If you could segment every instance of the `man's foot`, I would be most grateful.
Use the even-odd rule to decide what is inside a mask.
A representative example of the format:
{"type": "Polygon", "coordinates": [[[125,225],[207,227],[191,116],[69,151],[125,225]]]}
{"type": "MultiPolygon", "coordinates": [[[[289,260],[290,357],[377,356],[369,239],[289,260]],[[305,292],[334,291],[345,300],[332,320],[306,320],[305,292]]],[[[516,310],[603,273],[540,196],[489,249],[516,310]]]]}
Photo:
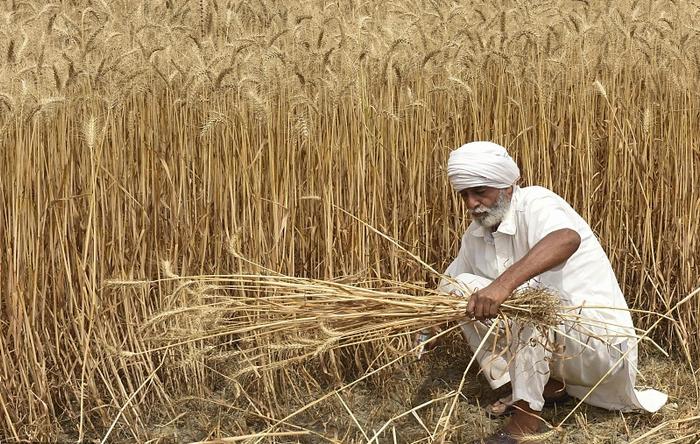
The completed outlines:
{"type": "MultiPolygon", "coordinates": [[[[568,402],[572,398],[566,393],[564,384],[551,378],[544,387],[543,394],[545,403],[545,407],[551,407],[568,402]]],[[[487,415],[491,418],[498,418],[512,415],[514,411],[512,399],[512,395],[508,395],[486,406],[484,409],[487,415]]]]}
{"type": "Polygon", "coordinates": [[[550,378],[546,384],[543,390],[543,396],[546,402],[548,400],[552,401],[561,399],[568,396],[565,390],[565,385],[561,382],[550,378]]]}
{"type": "Polygon", "coordinates": [[[506,425],[500,430],[491,436],[474,441],[473,444],[518,444],[522,442],[533,443],[539,442],[532,436],[545,432],[548,429],[545,423],[539,416],[540,412],[530,409],[528,403],[521,400],[513,404],[513,415],[506,425]]]}
{"type": "Polygon", "coordinates": [[[502,430],[513,437],[521,437],[541,433],[546,429],[546,425],[540,416],[541,412],[537,411],[531,409],[526,401],[521,400],[513,404],[514,412],[510,419],[503,428],[502,430]]]}

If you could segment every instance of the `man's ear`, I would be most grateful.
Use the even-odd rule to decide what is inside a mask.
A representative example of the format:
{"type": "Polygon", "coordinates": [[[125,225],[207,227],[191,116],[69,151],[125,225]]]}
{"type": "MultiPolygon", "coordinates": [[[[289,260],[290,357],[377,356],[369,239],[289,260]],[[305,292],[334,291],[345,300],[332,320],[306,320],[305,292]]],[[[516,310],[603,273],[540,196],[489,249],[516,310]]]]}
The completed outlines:
{"type": "Polygon", "coordinates": [[[507,188],[506,194],[509,199],[511,198],[514,190],[515,185],[511,185],[511,186],[507,188]]]}

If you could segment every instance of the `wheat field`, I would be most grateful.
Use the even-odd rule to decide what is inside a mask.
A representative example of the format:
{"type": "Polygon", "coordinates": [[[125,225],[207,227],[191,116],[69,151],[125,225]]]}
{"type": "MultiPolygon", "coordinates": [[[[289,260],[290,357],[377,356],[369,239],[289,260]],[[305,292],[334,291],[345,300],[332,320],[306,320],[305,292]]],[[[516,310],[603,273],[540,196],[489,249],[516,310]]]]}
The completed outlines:
{"type": "MultiPolygon", "coordinates": [[[[432,442],[445,404],[437,399],[456,388],[469,357],[456,334],[427,361],[397,360],[381,342],[320,353],[310,361],[239,377],[225,336],[159,348],[152,317],[180,306],[173,294],[186,277],[261,271],[338,282],[388,280],[433,289],[437,280],[416,257],[440,272],[450,263],[469,220],[458,196],[451,191],[445,172],[448,152],[470,140],[492,140],[506,146],[523,170],[522,185],[543,185],[562,195],[590,224],[611,259],[636,321],[670,357],[650,347],[643,352],[643,382],[669,391],[671,406],[657,415],[622,415],[584,408],[572,416],[554,442],[700,442],[696,367],[700,366],[700,271],[700,3],[650,0],[594,1],[303,0],[295,3],[278,0],[52,0],[0,1],[0,325],[0,441],[180,442],[229,439],[234,442],[365,442],[388,421],[429,400],[431,405],[394,420],[374,442],[432,442]],[[380,363],[388,366],[350,388],[313,404],[326,394],[355,380],[380,363]],[[144,280],[148,285],[113,285],[128,280],[144,280]]],[[[475,373],[462,391],[459,407],[441,441],[459,442],[493,427],[479,413],[485,391],[475,373]]],[[[165,333],[185,327],[205,332],[207,323],[198,318],[185,325],[159,324],[165,333]]]]}

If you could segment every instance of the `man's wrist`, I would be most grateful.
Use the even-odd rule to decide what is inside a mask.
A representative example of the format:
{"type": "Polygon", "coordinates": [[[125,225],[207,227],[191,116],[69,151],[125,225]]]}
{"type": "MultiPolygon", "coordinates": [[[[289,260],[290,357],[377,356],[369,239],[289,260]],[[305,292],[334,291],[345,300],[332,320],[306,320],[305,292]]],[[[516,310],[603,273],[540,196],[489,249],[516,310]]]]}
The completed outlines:
{"type": "Polygon", "coordinates": [[[505,279],[501,280],[502,279],[497,279],[492,283],[499,287],[507,293],[508,297],[518,288],[518,286],[511,282],[505,279]]]}

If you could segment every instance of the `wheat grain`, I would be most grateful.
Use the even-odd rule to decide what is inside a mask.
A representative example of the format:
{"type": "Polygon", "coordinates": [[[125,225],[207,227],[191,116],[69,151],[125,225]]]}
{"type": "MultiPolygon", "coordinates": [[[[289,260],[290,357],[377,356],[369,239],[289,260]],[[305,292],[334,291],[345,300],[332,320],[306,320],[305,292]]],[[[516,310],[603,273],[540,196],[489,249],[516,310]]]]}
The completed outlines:
{"type": "MultiPolygon", "coordinates": [[[[664,312],[697,285],[700,204],[697,199],[698,119],[695,105],[698,58],[697,6],[687,2],[485,2],[466,8],[449,1],[282,2],[278,0],[51,3],[29,0],[0,3],[0,139],[0,235],[4,301],[0,312],[0,352],[5,390],[0,390],[0,435],[16,441],[54,441],[64,436],[98,440],[122,407],[119,440],[160,439],[148,424],[156,411],[166,415],[181,406],[172,400],[183,394],[210,397],[212,349],[194,343],[147,355],[145,336],[158,334],[149,319],[164,308],[195,303],[199,290],[158,269],[162,258],[177,260],[177,269],[226,274],[246,269],[343,280],[371,287],[382,277],[433,288],[435,278],[399,252],[396,244],[381,245],[370,229],[336,209],[340,206],[388,233],[439,270],[445,267],[467,225],[459,201],[451,193],[442,168],[448,149],[468,140],[487,138],[508,143],[522,167],[524,183],[548,186],[563,196],[590,222],[619,277],[639,325],[649,327],[654,312],[664,312]],[[100,283],[116,276],[123,282],[138,277],[150,286],[106,287],[100,283]],[[151,381],[133,399],[130,395],[147,380],[151,381]]],[[[230,354],[250,376],[233,385],[242,398],[231,403],[267,415],[254,424],[266,427],[289,414],[289,406],[275,401],[310,396],[309,387],[321,388],[386,365],[405,344],[338,346],[310,336],[307,341],[255,344],[270,354],[230,354]],[[293,357],[284,344],[317,360],[305,367],[299,359],[266,374],[266,363],[293,357]]],[[[693,299],[657,327],[655,341],[692,361],[698,356],[698,301],[693,299]]],[[[199,308],[191,322],[170,331],[170,339],[224,325],[216,310],[199,308]]],[[[341,441],[362,441],[365,437],[344,427],[344,410],[331,412],[322,408],[315,415],[334,419],[341,441]]],[[[445,440],[464,441],[473,430],[466,426],[445,433],[445,440]]],[[[660,441],[680,438],[670,424],[650,435],[660,441]]],[[[420,417],[436,426],[441,416],[438,406],[420,417]]],[[[381,371],[373,376],[380,386],[393,384],[381,371]]],[[[231,338],[221,337],[221,346],[235,349],[231,338]]],[[[651,420],[639,425],[641,435],[653,427],[651,420]]],[[[354,412],[357,405],[344,392],[343,399],[354,412]]]]}

